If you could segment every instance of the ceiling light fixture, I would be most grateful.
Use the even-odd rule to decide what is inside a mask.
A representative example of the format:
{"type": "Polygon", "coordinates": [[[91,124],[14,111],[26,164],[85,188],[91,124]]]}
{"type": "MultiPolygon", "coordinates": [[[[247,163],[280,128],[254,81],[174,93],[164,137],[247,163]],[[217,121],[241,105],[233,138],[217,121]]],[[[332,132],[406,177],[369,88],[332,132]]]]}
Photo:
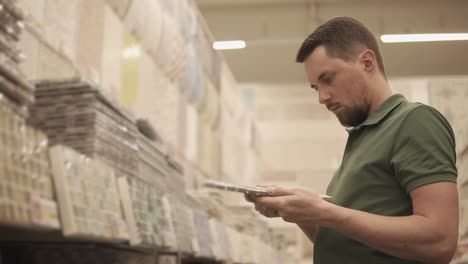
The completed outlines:
{"type": "Polygon", "coordinates": [[[441,41],[451,41],[468,40],[468,33],[436,33],[432,34],[396,34],[382,35],[381,38],[382,42],[387,43],[413,42],[418,42],[441,41]]]}
{"type": "Polygon", "coordinates": [[[242,40],[233,40],[231,41],[218,41],[213,43],[213,48],[216,50],[223,50],[238,49],[242,49],[246,47],[246,42],[242,40]]]}

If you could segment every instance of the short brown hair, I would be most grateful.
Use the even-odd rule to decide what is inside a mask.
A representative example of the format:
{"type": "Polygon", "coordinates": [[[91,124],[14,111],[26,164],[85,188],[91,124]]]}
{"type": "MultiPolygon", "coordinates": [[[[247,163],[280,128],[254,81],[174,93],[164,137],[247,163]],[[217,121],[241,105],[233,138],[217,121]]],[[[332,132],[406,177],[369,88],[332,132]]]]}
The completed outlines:
{"type": "Polygon", "coordinates": [[[363,46],[371,50],[376,54],[378,66],[382,74],[386,77],[383,60],[376,37],[359,21],[350,17],[337,17],[328,21],[320,26],[305,39],[296,56],[296,62],[303,63],[307,58],[318,46],[323,45],[326,49],[328,56],[337,57],[346,61],[350,60],[355,56],[357,51],[356,49],[363,46]]]}

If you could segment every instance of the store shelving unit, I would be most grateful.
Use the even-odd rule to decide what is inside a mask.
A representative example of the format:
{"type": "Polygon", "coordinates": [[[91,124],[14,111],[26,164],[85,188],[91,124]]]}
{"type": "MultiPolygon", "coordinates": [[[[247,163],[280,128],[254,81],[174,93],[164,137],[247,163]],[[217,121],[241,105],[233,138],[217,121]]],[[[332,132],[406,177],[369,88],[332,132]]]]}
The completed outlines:
{"type": "Polygon", "coordinates": [[[218,157],[221,141],[219,137],[221,113],[219,105],[223,89],[230,90],[230,101],[241,100],[235,96],[234,81],[225,83],[223,74],[231,74],[220,54],[211,48],[213,38],[192,0],[128,0],[124,1],[106,0],[0,0],[0,148],[0,264],[83,263],[162,264],[201,263],[254,263],[253,259],[242,261],[229,256],[228,252],[239,244],[227,243],[233,235],[238,243],[249,238],[223,221],[221,212],[208,215],[198,199],[188,195],[188,189],[196,193],[202,180],[221,173],[218,157]],[[192,108],[199,121],[197,129],[201,134],[198,145],[211,147],[198,149],[199,156],[191,159],[177,147],[174,114],[178,102],[177,96],[186,99],[184,107],[192,108]],[[138,128],[135,116],[146,118],[161,137],[154,141],[138,128]],[[137,89],[155,102],[145,98],[131,102],[122,94],[131,89],[137,89]],[[190,180],[191,186],[187,186],[187,166],[195,166],[201,173],[190,180]],[[132,63],[139,60],[149,67],[142,66],[139,73],[133,72],[132,63]],[[216,239],[222,240],[223,252],[215,252],[216,239]],[[135,83],[132,74],[143,74],[140,83],[135,83]],[[185,59],[188,48],[193,53],[189,64],[185,59]],[[128,55],[132,47],[139,51],[128,55]]]}

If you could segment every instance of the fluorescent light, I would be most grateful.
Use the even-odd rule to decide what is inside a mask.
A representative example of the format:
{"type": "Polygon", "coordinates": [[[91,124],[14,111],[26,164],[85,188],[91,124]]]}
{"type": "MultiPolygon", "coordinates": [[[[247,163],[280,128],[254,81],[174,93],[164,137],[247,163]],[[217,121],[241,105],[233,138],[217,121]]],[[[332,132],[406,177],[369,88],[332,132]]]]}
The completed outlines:
{"type": "Polygon", "coordinates": [[[231,41],[218,41],[213,43],[213,48],[217,50],[239,49],[242,49],[246,47],[246,42],[242,40],[235,40],[231,41]]]}
{"type": "Polygon", "coordinates": [[[468,33],[443,33],[439,34],[402,34],[382,35],[381,40],[385,43],[411,42],[415,42],[438,41],[451,41],[464,40],[468,40],[468,33]]]}
{"type": "Polygon", "coordinates": [[[129,47],[125,49],[124,50],[122,55],[124,59],[130,59],[139,57],[141,53],[140,47],[138,45],[134,45],[134,46],[129,47]]]}

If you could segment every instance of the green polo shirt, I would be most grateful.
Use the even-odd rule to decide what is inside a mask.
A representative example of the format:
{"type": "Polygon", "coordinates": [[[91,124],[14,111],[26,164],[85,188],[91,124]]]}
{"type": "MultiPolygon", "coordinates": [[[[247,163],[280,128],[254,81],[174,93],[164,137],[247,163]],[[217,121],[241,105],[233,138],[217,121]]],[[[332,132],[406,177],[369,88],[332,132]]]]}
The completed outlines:
{"type": "MultiPolygon", "coordinates": [[[[342,162],[327,188],[327,194],[333,197],[332,202],[340,206],[385,216],[405,216],[412,215],[412,203],[409,194],[413,189],[431,183],[443,181],[456,182],[457,173],[456,168],[456,158],[454,134],[447,120],[434,108],[422,104],[409,102],[401,95],[393,95],[386,100],[364,123],[349,130],[349,135],[342,162]]],[[[319,227],[316,236],[314,248],[314,264],[358,264],[419,263],[414,261],[403,260],[380,252],[329,228],[319,227]]]]}

